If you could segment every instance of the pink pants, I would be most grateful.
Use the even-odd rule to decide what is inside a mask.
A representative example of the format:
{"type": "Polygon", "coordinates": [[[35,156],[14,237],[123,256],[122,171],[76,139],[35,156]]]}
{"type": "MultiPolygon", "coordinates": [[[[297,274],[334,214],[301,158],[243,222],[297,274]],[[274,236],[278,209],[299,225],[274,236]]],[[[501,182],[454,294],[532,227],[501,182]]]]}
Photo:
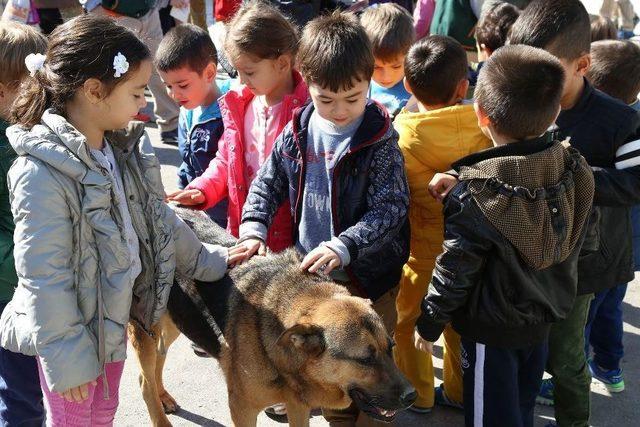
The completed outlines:
{"type": "Polygon", "coordinates": [[[89,398],[81,403],[76,403],[67,401],[56,393],[49,390],[44,377],[40,361],[38,358],[38,367],[41,387],[43,392],[46,415],[46,426],[51,427],[63,426],[68,427],[87,427],[112,426],[118,404],[118,392],[124,365],[124,361],[109,363],[105,364],[105,371],[109,389],[109,399],[105,400],[103,394],[103,378],[101,374],[96,380],[97,386],[88,385],[89,398]]]}

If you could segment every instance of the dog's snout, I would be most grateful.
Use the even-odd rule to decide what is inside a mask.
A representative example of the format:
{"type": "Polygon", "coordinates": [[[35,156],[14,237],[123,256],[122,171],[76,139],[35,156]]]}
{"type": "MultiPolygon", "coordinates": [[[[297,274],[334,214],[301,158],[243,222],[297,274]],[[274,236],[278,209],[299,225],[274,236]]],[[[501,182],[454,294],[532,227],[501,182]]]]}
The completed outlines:
{"type": "Polygon", "coordinates": [[[411,388],[404,390],[400,397],[400,401],[404,407],[408,407],[412,405],[415,401],[417,397],[417,393],[415,389],[414,388],[411,388]]]}

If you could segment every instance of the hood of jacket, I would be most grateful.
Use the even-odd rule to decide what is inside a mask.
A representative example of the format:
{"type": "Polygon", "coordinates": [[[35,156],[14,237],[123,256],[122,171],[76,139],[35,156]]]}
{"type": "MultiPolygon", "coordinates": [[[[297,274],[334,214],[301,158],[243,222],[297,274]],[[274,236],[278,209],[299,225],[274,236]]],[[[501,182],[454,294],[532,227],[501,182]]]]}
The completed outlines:
{"type": "Polygon", "coordinates": [[[567,144],[551,140],[548,134],[536,139],[504,145],[468,156],[454,165],[461,181],[469,181],[468,188],[472,196],[487,219],[517,250],[526,263],[537,271],[563,261],[569,256],[581,238],[583,228],[588,219],[594,194],[594,178],[591,170],[582,156],[567,144]]]}
{"type": "MultiPolygon", "coordinates": [[[[17,155],[29,155],[49,165],[64,174],[82,183],[95,183],[104,184],[109,180],[104,174],[97,162],[92,158],[86,138],[61,116],[50,109],[43,114],[41,124],[36,125],[30,130],[18,125],[11,126],[7,130],[7,135],[17,155]]],[[[144,124],[140,122],[131,122],[127,129],[105,133],[105,137],[114,146],[125,152],[130,152],[138,142],[144,133],[144,124]]]]}

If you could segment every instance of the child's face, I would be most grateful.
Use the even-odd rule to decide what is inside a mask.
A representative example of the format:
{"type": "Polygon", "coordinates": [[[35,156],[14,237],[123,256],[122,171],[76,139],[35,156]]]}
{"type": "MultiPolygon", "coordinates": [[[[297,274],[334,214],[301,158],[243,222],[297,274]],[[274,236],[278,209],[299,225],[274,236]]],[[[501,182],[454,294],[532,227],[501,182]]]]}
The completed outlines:
{"type": "Polygon", "coordinates": [[[573,107],[577,101],[577,97],[579,97],[583,87],[583,80],[590,66],[590,55],[587,54],[573,60],[569,60],[564,58],[558,58],[565,72],[565,80],[561,102],[562,109],[569,109],[573,107]]]}
{"type": "Polygon", "coordinates": [[[365,80],[361,81],[354,80],[353,85],[350,89],[334,92],[328,89],[315,84],[309,84],[309,90],[310,96],[319,115],[325,119],[340,127],[348,125],[363,114],[367,101],[367,97],[369,86],[369,82],[365,80]]]}
{"type": "Polygon", "coordinates": [[[404,76],[404,55],[400,55],[390,62],[385,62],[376,58],[374,65],[374,70],[372,78],[378,85],[387,88],[391,88],[403,80],[404,76]]]}
{"type": "Polygon", "coordinates": [[[116,86],[111,92],[98,106],[102,111],[97,113],[96,117],[101,117],[103,121],[99,126],[104,130],[113,130],[125,128],[132,119],[138,114],[139,110],[146,106],[146,100],[144,94],[144,90],[149,81],[153,66],[150,60],[142,61],[140,65],[126,81],[116,86]]]}
{"type": "Polygon", "coordinates": [[[167,88],[168,92],[174,101],[183,107],[190,110],[200,106],[205,106],[210,104],[214,101],[218,92],[215,86],[216,66],[211,62],[199,73],[187,66],[172,70],[164,71],[158,71],[160,76],[167,88]]]}
{"type": "Polygon", "coordinates": [[[281,84],[284,78],[289,78],[291,71],[289,58],[283,55],[275,59],[260,59],[251,55],[242,54],[233,60],[233,64],[238,73],[241,83],[246,85],[255,96],[267,96],[274,92],[281,84]]]}

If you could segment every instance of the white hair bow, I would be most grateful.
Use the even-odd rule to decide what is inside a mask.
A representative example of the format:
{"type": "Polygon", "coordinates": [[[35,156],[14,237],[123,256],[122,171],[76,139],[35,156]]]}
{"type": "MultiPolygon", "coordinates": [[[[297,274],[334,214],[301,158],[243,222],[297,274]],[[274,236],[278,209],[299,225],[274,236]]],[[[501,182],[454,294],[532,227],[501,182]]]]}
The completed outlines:
{"type": "Polygon", "coordinates": [[[129,64],[125,56],[121,52],[117,52],[119,53],[114,57],[113,63],[113,67],[115,71],[114,77],[118,78],[127,72],[129,68],[129,64]]]}
{"type": "Polygon", "coordinates": [[[46,60],[46,56],[42,54],[38,53],[32,53],[27,55],[25,59],[25,64],[32,77],[36,75],[34,74],[41,69],[42,69],[46,60]]]}

